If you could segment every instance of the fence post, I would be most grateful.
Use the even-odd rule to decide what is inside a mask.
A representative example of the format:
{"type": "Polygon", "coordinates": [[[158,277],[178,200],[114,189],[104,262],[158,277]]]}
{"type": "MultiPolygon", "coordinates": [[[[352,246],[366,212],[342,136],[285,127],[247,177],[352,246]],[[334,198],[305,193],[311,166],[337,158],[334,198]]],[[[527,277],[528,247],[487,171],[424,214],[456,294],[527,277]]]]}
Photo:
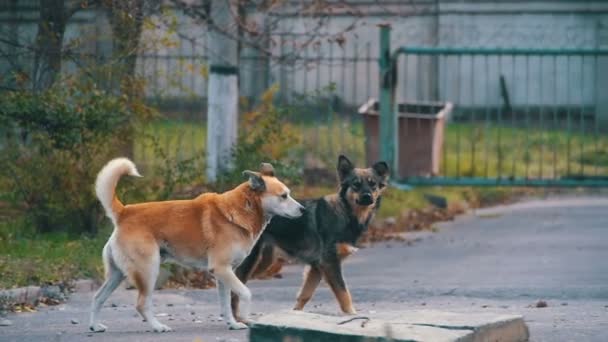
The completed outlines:
{"type": "MultiPolygon", "coordinates": [[[[608,99],[605,95],[608,91],[608,81],[606,77],[601,76],[599,77],[596,76],[596,84],[593,85],[594,96],[595,100],[595,116],[596,124],[602,132],[608,132],[608,99]]],[[[597,69],[592,71],[597,75],[607,75],[608,71],[608,56],[600,54],[592,57],[595,58],[594,66],[597,69]]],[[[597,48],[608,48],[608,29],[604,28],[598,28],[597,48]]]]}
{"type": "Polygon", "coordinates": [[[394,118],[393,101],[392,95],[394,86],[390,44],[390,32],[391,28],[388,24],[380,25],[380,44],[379,71],[380,89],[379,93],[380,119],[380,132],[379,137],[380,155],[381,159],[389,164],[393,174],[396,174],[395,153],[395,149],[396,127],[394,118]]]}

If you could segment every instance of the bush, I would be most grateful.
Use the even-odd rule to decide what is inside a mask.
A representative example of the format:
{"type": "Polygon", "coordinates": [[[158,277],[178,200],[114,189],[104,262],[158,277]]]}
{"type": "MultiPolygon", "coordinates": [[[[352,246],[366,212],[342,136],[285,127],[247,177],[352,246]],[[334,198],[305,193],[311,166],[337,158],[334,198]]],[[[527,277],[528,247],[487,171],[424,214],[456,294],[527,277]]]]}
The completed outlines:
{"type": "Polygon", "coordinates": [[[121,185],[117,191],[119,191],[119,197],[126,203],[134,203],[146,201],[160,201],[172,199],[191,199],[196,193],[202,182],[202,172],[199,166],[203,155],[198,155],[189,158],[181,159],[177,156],[170,156],[166,148],[163,148],[163,141],[157,136],[146,132],[142,129],[137,129],[136,134],[143,142],[147,146],[153,151],[154,157],[160,163],[154,163],[150,169],[145,169],[145,165],[139,165],[138,168],[145,178],[143,180],[126,177],[121,181],[121,185]]]}
{"type": "Polygon", "coordinates": [[[64,231],[71,233],[95,233],[103,215],[92,190],[97,172],[108,160],[124,152],[125,142],[130,141],[133,125],[154,113],[148,107],[130,101],[125,97],[116,96],[98,89],[94,85],[85,83],[76,84],[68,81],[40,94],[22,91],[4,93],[0,100],[0,124],[5,130],[0,147],[2,167],[0,173],[3,198],[12,207],[22,213],[38,232],[64,231]]]}

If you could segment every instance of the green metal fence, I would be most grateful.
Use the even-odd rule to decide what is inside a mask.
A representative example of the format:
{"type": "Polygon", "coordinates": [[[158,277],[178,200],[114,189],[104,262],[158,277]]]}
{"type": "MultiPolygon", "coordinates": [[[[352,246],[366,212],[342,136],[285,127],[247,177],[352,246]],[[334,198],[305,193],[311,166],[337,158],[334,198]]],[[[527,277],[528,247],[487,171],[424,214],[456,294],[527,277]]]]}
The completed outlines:
{"type": "Polygon", "coordinates": [[[421,136],[417,130],[424,129],[425,115],[398,119],[397,110],[399,103],[408,103],[411,111],[416,112],[416,103],[437,102],[453,104],[453,109],[445,125],[443,141],[435,139],[435,143],[440,144],[437,171],[403,174],[403,170],[396,172],[399,184],[418,185],[541,186],[608,186],[608,89],[608,49],[531,49],[408,47],[390,48],[390,28],[382,27],[380,39],[380,155],[397,168],[410,161],[399,160],[400,149],[418,150],[415,144],[429,144],[428,140],[406,138],[421,136]]]}

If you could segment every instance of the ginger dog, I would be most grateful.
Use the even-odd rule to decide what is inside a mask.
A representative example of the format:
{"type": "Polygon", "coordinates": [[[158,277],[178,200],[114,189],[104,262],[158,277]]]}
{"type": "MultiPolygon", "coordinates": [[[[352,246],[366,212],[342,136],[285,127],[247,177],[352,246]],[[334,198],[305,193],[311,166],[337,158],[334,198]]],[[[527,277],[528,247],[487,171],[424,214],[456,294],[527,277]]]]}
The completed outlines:
{"type": "Polygon", "coordinates": [[[230,304],[230,291],[238,295],[242,302],[241,317],[247,321],[251,299],[251,292],[236,276],[232,269],[240,264],[249,253],[273,215],[294,218],[301,216],[305,208],[290,196],[290,190],[274,176],[272,165],[263,163],[260,172],[244,171],[249,180],[224,194],[207,193],[190,200],[155,202],[123,205],[114,192],[121,175],[140,176],[134,164],[126,158],[118,158],[109,162],[98,174],[95,187],[97,196],[107,215],[114,223],[114,230],[104,248],[102,254],[105,270],[105,281],[93,299],[89,330],[102,333],[107,328],[97,320],[97,316],[103,304],[122,281],[128,277],[138,290],[137,311],[151,326],[155,332],[171,331],[170,327],[159,322],[151,311],[151,296],[161,261],[173,261],[189,267],[209,270],[217,279],[221,311],[230,329],[245,329],[247,325],[234,320],[230,304]]]}

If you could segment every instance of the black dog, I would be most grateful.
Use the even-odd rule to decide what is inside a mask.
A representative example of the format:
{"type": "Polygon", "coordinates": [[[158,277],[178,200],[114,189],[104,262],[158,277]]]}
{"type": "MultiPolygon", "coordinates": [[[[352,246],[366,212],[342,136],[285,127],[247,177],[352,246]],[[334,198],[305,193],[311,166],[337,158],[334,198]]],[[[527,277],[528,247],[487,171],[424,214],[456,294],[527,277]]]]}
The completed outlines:
{"type": "MultiPolygon", "coordinates": [[[[372,167],[364,169],[355,168],[347,157],[340,155],[337,167],[340,186],[338,193],[312,200],[300,201],[306,208],[306,213],[298,219],[288,219],[280,217],[274,217],[248,256],[237,269],[235,273],[244,284],[255,270],[263,270],[269,267],[273,260],[274,246],[278,247],[291,256],[307,265],[304,274],[304,281],[298,294],[294,310],[301,310],[310,299],[322,278],[324,278],[334,293],[344,313],[352,314],[356,313],[342,273],[341,264],[342,260],[356,250],[354,246],[373,218],[380,205],[381,195],[387,184],[389,173],[388,165],[384,162],[377,162],[372,167]]],[[[237,316],[238,298],[233,295],[232,300],[233,312],[237,316]]]]}

